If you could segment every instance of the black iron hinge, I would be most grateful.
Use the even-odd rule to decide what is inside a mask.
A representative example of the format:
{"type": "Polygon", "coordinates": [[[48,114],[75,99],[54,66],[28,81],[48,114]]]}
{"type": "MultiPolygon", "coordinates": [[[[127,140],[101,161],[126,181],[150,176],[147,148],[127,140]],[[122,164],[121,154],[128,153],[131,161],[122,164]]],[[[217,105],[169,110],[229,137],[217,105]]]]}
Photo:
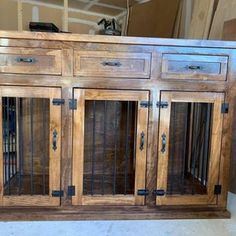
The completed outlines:
{"type": "Polygon", "coordinates": [[[221,113],[226,114],[229,112],[229,104],[227,103],[222,103],[221,109],[221,113]]]}
{"type": "Polygon", "coordinates": [[[68,185],[68,190],[67,195],[70,196],[75,196],[75,186],[71,186],[73,185],[69,186],[68,185]]]}
{"type": "Polygon", "coordinates": [[[222,186],[220,185],[215,185],[214,192],[215,195],[220,195],[221,194],[222,186]]]}
{"type": "Polygon", "coordinates": [[[160,189],[156,190],[152,190],[154,191],[152,192],[154,196],[164,196],[166,193],[164,190],[160,189]]]}
{"type": "Polygon", "coordinates": [[[77,99],[69,99],[69,106],[70,110],[77,110],[77,99]]]}
{"type": "Polygon", "coordinates": [[[65,99],[61,99],[55,98],[52,100],[53,105],[60,106],[60,105],[64,105],[65,103],[65,99]]]}
{"type": "Polygon", "coordinates": [[[158,101],[156,105],[158,108],[168,108],[168,102],[164,101],[158,101]]]}
{"type": "Polygon", "coordinates": [[[137,195],[141,196],[145,196],[149,195],[149,190],[145,189],[140,189],[137,191],[137,195]]]}
{"type": "Polygon", "coordinates": [[[151,108],[152,106],[153,105],[151,101],[141,101],[140,103],[140,107],[145,108],[151,108]]]}
{"type": "Polygon", "coordinates": [[[64,191],[60,190],[55,190],[53,191],[52,192],[52,197],[63,197],[64,195],[64,191]]]}

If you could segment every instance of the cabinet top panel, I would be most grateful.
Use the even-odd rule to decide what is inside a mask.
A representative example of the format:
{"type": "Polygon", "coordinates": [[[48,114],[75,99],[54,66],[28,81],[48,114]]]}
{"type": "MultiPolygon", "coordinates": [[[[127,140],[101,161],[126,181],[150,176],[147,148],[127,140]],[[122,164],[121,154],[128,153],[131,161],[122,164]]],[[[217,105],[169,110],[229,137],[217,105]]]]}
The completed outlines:
{"type": "Polygon", "coordinates": [[[232,41],[199,40],[181,39],[154,38],[142,37],[133,37],[113,36],[91,35],[60,33],[31,32],[25,31],[26,32],[8,31],[0,31],[0,38],[23,39],[42,40],[65,41],[86,42],[103,43],[126,44],[152,45],[180,46],[190,46],[216,48],[236,48],[236,42],[232,41]]]}

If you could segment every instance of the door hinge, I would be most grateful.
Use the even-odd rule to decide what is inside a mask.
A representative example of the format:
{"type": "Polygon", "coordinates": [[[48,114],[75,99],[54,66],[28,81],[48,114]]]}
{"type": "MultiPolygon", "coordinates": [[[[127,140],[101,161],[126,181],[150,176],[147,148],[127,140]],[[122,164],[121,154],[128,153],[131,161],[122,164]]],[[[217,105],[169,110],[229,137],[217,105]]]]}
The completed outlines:
{"type": "Polygon", "coordinates": [[[72,186],[68,186],[68,191],[67,195],[70,196],[75,196],[75,186],[71,185],[72,186]]]}
{"type": "Polygon", "coordinates": [[[77,99],[69,99],[69,109],[72,110],[77,110],[77,99]]]}
{"type": "Polygon", "coordinates": [[[222,186],[220,185],[215,185],[214,192],[215,195],[220,195],[221,194],[222,186]]]}
{"type": "Polygon", "coordinates": [[[168,108],[168,102],[164,101],[158,101],[156,105],[158,109],[159,108],[168,108]]]}
{"type": "Polygon", "coordinates": [[[145,108],[151,108],[153,105],[151,101],[141,101],[140,103],[140,107],[145,108]]]}
{"type": "Polygon", "coordinates": [[[64,191],[60,190],[55,190],[53,191],[52,192],[52,197],[63,197],[64,195],[64,191]]]}
{"type": "Polygon", "coordinates": [[[141,196],[145,196],[149,195],[149,190],[145,189],[140,189],[137,191],[137,195],[141,196]]]}
{"type": "Polygon", "coordinates": [[[222,103],[221,109],[221,113],[226,114],[229,112],[229,104],[227,103],[222,103]]]}
{"type": "Polygon", "coordinates": [[[65,99],[61,99],[55,98],[52,100],[52,104],[58,106],[66,104],[65,103],[65,99]]]}
{"type": "Polygon", "coordinates": [[[153,192],[152,192],[154,196],[164,196],[166,194],[165,190],[160,189],[158,190],[153,190],[153,192]]]}

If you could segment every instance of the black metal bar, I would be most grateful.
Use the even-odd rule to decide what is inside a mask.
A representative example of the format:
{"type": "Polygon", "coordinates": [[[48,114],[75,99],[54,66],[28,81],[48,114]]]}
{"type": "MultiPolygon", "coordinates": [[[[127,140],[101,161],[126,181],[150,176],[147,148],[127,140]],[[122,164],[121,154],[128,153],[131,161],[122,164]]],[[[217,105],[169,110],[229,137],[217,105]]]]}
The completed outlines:
{"type": "Polygon", "coordinates": [[[117,135],[118,129],[117,130],[118,126],[118,119],[117,115],[118,111],[118,103],[116,100],[115,105],[115,126],[114,130],[115,142],[114,153],[113,170],[113,195],[117,194],[116,193],[116,170],[117,154],[117,147],[118,133],[117,135]]]}
{"type": "Polygon", "coordinates": [[[95,194],[94,193],[94,179],[95,163],[95,159],[96,143],[95,145],[96,139],[96,101],[93,101],[93,141],[92,158],[92,167],[91,184],[91,195],[95,194]]]}
{"type": "Polygon", "coordinates": [[[4,185],[6,185],[7,181],[7,167],[6,163],[7,153],[6,155],[7,147],[6,132],[6,125],[7,117],[6,110],[7,112],[6,107],[6,98],[4,98],[6,97],[2,98],[3,106],[3,125],[2,123],[3,132],[4,148],[4,156],[3,154],[4,158],[4,185]]]}
{"type": "Polygon", "coordinates": [[[13,151],[14,153],[13,140],[13,133],[14,135],[13,128],[14,130],[13,121],[13,116],[14,118],[13,111],[13,98],[10,98],[10,124],[11,122],[10,128],[11,126],[10,131],[10,144],[11,156],[10,154],[11,160],[11,179],[14,175],[14,160],[13,155],[14,157],[13,151]]]}
{"type": "Polygon", "coordinates": [[[185,168],[186,160],[188,152],[187,153],[188,147],[188,141],[189,135],[188,137],[189,128],[188,130],[189,124],[189,105],[188,103],[186,109],[185,122],[185,126],[184,143],[183,147],[182,164],[182,169],[181,186],[181,194],[184,194],[185,190],[184,179],[185,181],[185,168]]]}
{"type": "Polygon", "coordinates": [[[31,191],[31,195],[33,195],[34,191],[33,181],[34,175],[34,170],[33,166],[34,162],[34,136],[33,127],[34,129],[33,124],[33,114],[34,110],[33,108],[34,104],[34,100],[32,97],[30,100],[30,136],[31,138],[30,142],[31,162],[31,173],[30,177],[31,191]]]}
{"type": "Polygon", "coordinates": [[[127,105],[127,111],[126,115],[127,113],[126,120],[126,125],[125,142],[125,174],[124,172],[125,177],[124,186],[125,186],[124,193],[126,196],[127,192],[127,164],[129,156],[128,157],[129,151],[129,128],[130,112],[130,104],[128,100],[127,105]]]}
{"type": "Polygon", "coordinates": [[[14,173],[17,174],[17,147],[16,143],[17,135],[17,116],[16,109],[17,105],[16,107],[17,103],[16,105],[17,100],[18,99],[14,98],[14,127],[15,131],[14,136],[14,168],[15,166],[14,171],[14,173]]]}
{"type": "Polygon", "coordinates": [[[107,130],[106,130],[107,114],[107,103],[108,102],[104,101],[104,125],[103,129],[104,127],[103,143],[103,158],[102,173],[103,173],[102,176],[102,193],[104,196],[104,185],[105,175],[104,177],[105,173],[105,169],[106,153],[106,134],[107,130]]]}
{"type": "Polygon", "coordinates": [[[19,103],[18,101],[19,107],[18,123],[19,125],[19,140],[17,140],[19,143],[19,174],[18,191],[18,195],[21,195],[22,181],[21,176],[22,178],[22,174],[23,162],[22,164],[23,158],[23,124],[22,119],[23,115],[22,104],[22,98],[19,98],[19,103]]]}
{"type": "Polygon", "coordinates": [[[191,164],[192,168],[192,195],[196,194],[195,193],[195,173],[196,169],[195,171],[196,165],[196,155],[197,145],[198,137],[199,135],[197,134],[199,127],[198,128],[199,111],[198,111],[199,109],[198,104],[194,104],[194,120],[193,125],[195,126],[194,129],[194,144],[193,153],[192,166],[191,164]],[[196,120],[196,124],[195,122],[196,120]]]}
{"type": "Polygon", "coordinates": [[[10,104],[9,97],[7,97],[7,156],[8,162],[7,160],[8,166],[7,164],[8,178],[8,194],[9,196],[11,192],[10,189],[11,188],[10,183],[11,176],[10,175],[10,116],[9,118],[10,114],[10,109],[9,111],[10,104]]]}
{"type": "Polygon", "coordinates": [[[45,153],[47,149],[47,145],[46,128],[46,116],[45,118],[46,114],[46,99],[43,99],[42,106],[43,106],[42,111],[43,109],[43,128],[42,126],[43,130],[43,140],[46,140],[43,143],[44,147],[42,162],[42,167],[43,165],[42,171],[42,175],[43,189],[42,194],[45,195],[46,191],[46,182],[45,184],[46,178],[46,169],[45,171],[46,165],[46,155],[45,153]]]}

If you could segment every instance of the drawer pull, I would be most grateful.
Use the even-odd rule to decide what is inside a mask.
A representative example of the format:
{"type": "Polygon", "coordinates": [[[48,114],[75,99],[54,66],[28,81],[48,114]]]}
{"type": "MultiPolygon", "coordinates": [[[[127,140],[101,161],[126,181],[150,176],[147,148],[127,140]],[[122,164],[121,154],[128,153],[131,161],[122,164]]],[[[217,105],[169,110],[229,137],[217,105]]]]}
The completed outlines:
{"type": "Polygon", "coordinates": [[[23,57],[20,57],[16,58],[17,63],[18,62],[29,63],[35,63],[36,61],[36,59],[35,58],[23,57]]]}
{"type": "Polygon", "coordinates": [[[105,66],[118,67],[120,67],[122,64],[119,62],[113,62],[105,61],[101,63],[103,64],[101,65],[105,66]]]}
{"type": "Polygon", "coordinates": [[[188,68],[186,69],[193,70],[201,70],[203,68],[200,66],[195,66],[191,65],[186,67],[188,68]]]}

